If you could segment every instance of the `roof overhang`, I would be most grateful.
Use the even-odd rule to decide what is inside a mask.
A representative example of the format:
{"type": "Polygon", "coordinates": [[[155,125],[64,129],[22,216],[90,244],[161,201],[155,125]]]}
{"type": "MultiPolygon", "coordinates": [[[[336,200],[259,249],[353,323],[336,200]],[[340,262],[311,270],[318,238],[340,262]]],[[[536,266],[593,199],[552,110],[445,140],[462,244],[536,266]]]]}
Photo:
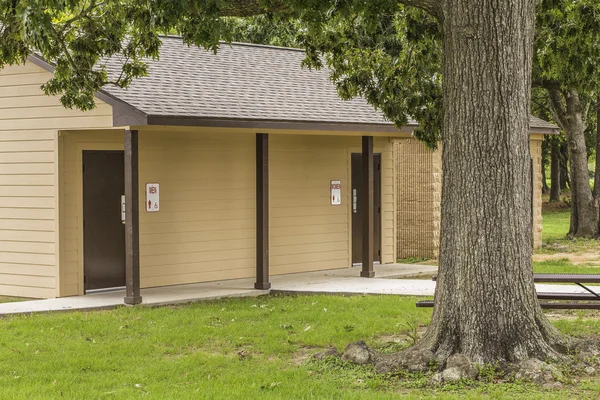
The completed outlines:
{"type": "Polygon", "coordinates": [[[560,129],[558,128],[538,128],[532,127],[534,128],[530,128],[530,134],[532,135],[536,134],[541,135],[555,135],[560,134],[560,129]]]}

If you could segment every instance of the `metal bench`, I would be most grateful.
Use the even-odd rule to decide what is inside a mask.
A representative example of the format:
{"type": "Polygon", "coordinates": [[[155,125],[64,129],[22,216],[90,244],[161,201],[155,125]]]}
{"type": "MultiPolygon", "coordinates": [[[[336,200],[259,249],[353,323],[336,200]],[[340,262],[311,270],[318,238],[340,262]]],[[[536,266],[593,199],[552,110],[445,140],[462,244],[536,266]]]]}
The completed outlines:
{"type": "MultiPolygon", "coordinates": [[[[540,306],[545,309],[600,309],[600,294],[585,286],[584,283],[600,283],[600,275],[594,274],[534,274],[534,282],[559,283],[574,283],[589,293],[572,293],[550,292],[538,292],[537,296],[539,300],[554,300],[563,302],[540,302],[540,306]],[[563,301],[570,301],[568,303],[563,301]]],[[[434,307],[434,300],[424,300],[416,303],[416,307],[434,307]]],[[[436,281],[437,276],[433,276],[431,280],[436,281]]]]}

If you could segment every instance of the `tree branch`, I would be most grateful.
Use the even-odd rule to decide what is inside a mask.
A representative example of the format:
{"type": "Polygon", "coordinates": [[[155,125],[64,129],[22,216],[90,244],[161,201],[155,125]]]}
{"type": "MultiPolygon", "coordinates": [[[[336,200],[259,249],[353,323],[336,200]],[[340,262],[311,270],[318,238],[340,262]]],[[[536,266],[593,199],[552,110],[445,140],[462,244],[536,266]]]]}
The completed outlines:
{"type": "Polygon", "coordinates": [[[436,18],[440,22],[442,21],[443,15],[442,0],[397,0],[402,4],[419,8],[427,12],[436,18]]]}
{"type": "Polygon", "coordinates": [[[560,90],[561,86],[560,82],[540,78],[538,79],[534,79],[532,82],[532,86],[535,87],[543,88],[548,90],[551,89],[555,89],[560,90]]]}
{"type": "Polygon", "coordinates": [[[282,13],[290,9],[283,0],[228,0],[221,11],[221,16],[238,17],[249,17],[264,14],[268,12],[271,13],[282,13]]]}
{"type": "Polygon", "coordinates": [[[563,130],[566,131],[567,121],[566,117],[567,111],[563,103],[563,99],[562,94],[560,90],[552,88],[552,89],[547,88],[547,93],[548,91],[550,101],[551,109],[554,119],[563,130]]]}
{"type": "MultiPolygon", "coordinates": [[[[283,13],[290,10],[290,7],[286,4],[285,0],[228,0],[221,11],[223,16],[240,17],[247,17],[267,13],[283,13]]],[[[441,21],[443,17],[442,0],[398,0],[399,3],[409,6],[417,7],[426,11],[441,21]]]]}

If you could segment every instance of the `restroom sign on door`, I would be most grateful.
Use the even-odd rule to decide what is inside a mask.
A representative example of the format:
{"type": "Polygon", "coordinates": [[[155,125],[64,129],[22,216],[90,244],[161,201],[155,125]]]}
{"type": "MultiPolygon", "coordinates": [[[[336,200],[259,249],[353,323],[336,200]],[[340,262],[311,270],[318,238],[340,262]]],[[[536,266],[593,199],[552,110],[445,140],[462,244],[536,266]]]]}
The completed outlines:
{"type": "Polygon", "coordinates": [[[146,186],[146,212],[156,212],[160,211],[159,187],[159,183],[147,183],[146,186]]]}
{"type": "Polygon", "coordinates": [[[335,181],[331,181],[330,185],[331,191],[330,189],[331,195],[330,193],[331,201],[331,205],[340,205],[341,203],[341,181],[337,180],[333,180],[335,181]]]}

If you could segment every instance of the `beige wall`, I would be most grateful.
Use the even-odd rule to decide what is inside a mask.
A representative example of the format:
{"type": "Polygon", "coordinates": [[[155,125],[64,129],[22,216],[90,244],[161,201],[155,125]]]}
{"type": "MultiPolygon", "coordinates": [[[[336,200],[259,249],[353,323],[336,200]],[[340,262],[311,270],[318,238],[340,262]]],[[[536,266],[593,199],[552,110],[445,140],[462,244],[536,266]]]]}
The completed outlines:
{"type": "MultiPolygon", "coordinates": [[[[142,287],[149,287],[255,276],[255,134],[232,131],[140,131],[139,143],[140,181],[140,256],[142,287]],[[145,213],[145,183],[160,183],[161,211],[157,213],[145,213]]],[[[350,266],[350,217],[349,200],[350,152],[360,150],[360,137],[270,135],[271,274],[344,267],[350,266]],[[338,178],[344,186],[343,206],[329,205],[329,182],[338,178]]],[[[68,132],[61,137],[62,159],[62,185],[65,202],[61,204],[62,282],[61,295],[83,294],[83,264],[82,245],[81,150],[122,149],[123,137],[121,131],[87,132],[68,132]]],[[[383,215],[383,248],[384,262],[394,262],[394,215],[393,164],[391,146],[388,139],[375,139],[375,150],[382,153],[383,215]]]]}
{"type": "MultiPolygon", "coordinates": [[[[350,154],[361,152],[361,137],[305,136],[292,136],[274,135],[270,137],[271,233],[271,272],[276,274],[347,267],[351,265],[351,189],[351,173],[350,154]],[[330,205],[330,180],[340,180],[342,185],[342,204],[335,206],[330,205]]],[[[392,146],[388,138],[374,138],[374,151],[382,154],[382,263],[395,262],[395,209],[392,146]]]]}
{"type": "Polygon", "coordinates": [[[21,66],[5,67],[0,73],[0,295],[48,298],[57,296],[58,257],[57,226],[58,201],[57,190],[57,129],[88,128],[112,125],[111,108],[105,104],[99,104],[97,109],[86,113],[65,109],[56,97],[45,96],[39,86],[52,77],[50,73],[30,63],[21,66]]]}
{"type": "MultiPolygon", "coordinates": [[[[394,148],[396,160],[396,175],[398,195],[397,208],[398,233],[397,240],[397,258],[403,258],[414,257],[437,258],[439,254],[442,167],[441,162],[441,150],[432,151],[426,148],[424,144],[413,138],[408,139],[394,139],[394,148]]],[[[542,187],[541,164],[543,135],[531,135],[530,149],[534,167],[534,191],[533,198],[534,220],[533,232],[535,250],[541,246],[542,234],[542,199],[541,195],[542,187]]]]}

